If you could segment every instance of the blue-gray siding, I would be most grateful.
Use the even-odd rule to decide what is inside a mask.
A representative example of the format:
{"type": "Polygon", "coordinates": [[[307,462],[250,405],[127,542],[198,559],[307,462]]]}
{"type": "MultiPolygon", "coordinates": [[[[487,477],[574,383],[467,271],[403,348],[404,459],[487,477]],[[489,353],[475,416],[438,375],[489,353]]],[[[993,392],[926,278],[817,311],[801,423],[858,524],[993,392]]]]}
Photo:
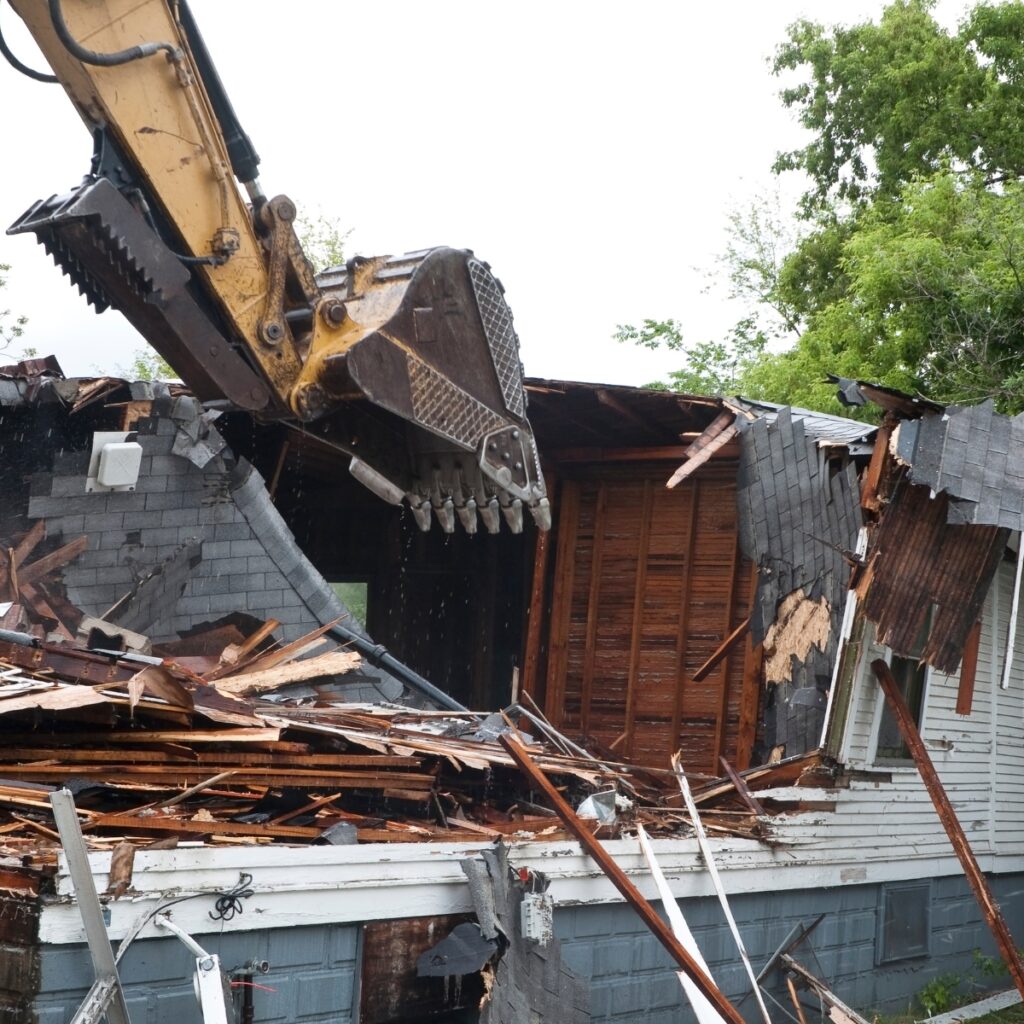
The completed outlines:
{"type": "MultiPolygon", "coordinates": [[[[904,1009],[927,982],[942,974],[958,974],[969,990],[975,948],[991,955],[995,950],[964,878],[954,876],[932,880],[930,956],[878,965],[876,945],[882,886],[860,885],[802,892],[785,891],[734,896],[731,903],[756,970],[760,968],[797,922],[809,923],[821,912],[827,915],[808,944],[795,951],[796,958],[830,985],[848,1004],[866,1013],[904,1009]]],[[[561,907],[556,914],[556,929],[567,966],[590,980],[593,1021],[609,1024],[692,1024],[669,958],[627,905],[561,907]]],[[[254,992],[255,1021],[300,1024],[315,1021],[353,1022],[358,926],[334,925],[196,937],[208,949],[219,953],[227,969],[256,957],[271,962],[271,973],[256,980],[276,990],[254,992]]],[[[134,1024],[189,1024],[200,1019],[191,988],[191,958],[175,939],[141,940],[127,955],[121,968],[134,1024]]],[[[92,976],[85,947],[45,947],[42,957],[42,983],[38,1000],[39,1024],[64,1024],[84,996],[92,976]]],[[[712,897],[685,901],[682,909],[718,983],[737,1002],[748,986],[718,904],[712,897]]],[[[1019,942],[1024,941],[1024,875],[997,877],[992,881],[1009,925],[1019,942]]],[[[749,1022],[757,1019],[753,1000],[747,998],[742,1011],[749,1022]]],[[[768,979],[776,997],[783,999],[778,971],[768,979]]],[[[1000,983],[986,977],[977,979],[987,986],[1000,983]]]]}

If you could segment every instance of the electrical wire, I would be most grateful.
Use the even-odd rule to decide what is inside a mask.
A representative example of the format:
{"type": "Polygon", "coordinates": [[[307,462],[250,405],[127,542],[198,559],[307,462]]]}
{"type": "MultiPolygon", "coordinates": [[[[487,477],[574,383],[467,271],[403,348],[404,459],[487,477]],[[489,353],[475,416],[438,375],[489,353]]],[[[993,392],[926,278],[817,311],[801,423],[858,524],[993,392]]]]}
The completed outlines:
{"type": "Polygon", "coordinates": [[[54,30],[60,41],[72,56],[83,63],[98,66],[110,67],[124,64],[162,52],[166,52],[171,60],[176,62],[182,59],[183,55],[180,49],[168,43],[160,42],[150,42],[110,53],[103,53],[89,49],[83,46],[72,36],[64,19],[60,0],[49,0],[49,13],[54,30]]]}
{"type": "Polygon", "coordinates": [[[239,872],[239,884],[230,890],[193,893],[164,901],[137,921],[125,939],[120,944],[115,957],[115,964],[119,962],[134,940],[147,924],[157,916],[175,905],[189,901],[217,896],[216,906],[219,911],[223,900],[225,912],[230,909],[230,914],[226,916],[215,915],[211,911],[209,916],[215,920],[228,920],[245,910],[239,900],[252,896],[255,892],[250,887],[254,877],[250,874],[239,872]]]}
{"type": "Polygon", "coordinates": [[[58,82],[57,76],[37,71],[21,62],[9,47],[3,35],[2,29],[0,29],[0,53],[14,69],[36,81],[53,84],[58,82]]]}
{"type": "Polygon", "coordinates": [[[212,920],[229,921],[236,915],[244,912],[244,907],[240,901],[250,897],[255,893],[251,886],[253,875],[240,871],[239,883],[232,889],[219,894],[215,904],[216,913],[210,911],[209,916],[212,920]]]}

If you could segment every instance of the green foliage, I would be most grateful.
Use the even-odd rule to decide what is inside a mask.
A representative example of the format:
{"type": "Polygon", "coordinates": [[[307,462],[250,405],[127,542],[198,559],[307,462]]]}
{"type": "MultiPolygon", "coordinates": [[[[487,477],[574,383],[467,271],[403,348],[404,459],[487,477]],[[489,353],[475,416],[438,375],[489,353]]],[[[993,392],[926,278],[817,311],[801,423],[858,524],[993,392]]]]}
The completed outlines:
{"type": "Polygon", "coordinates": [[[316,274],[328,268],[344,264],[346,260],[345,247],[352,230],[342,231],[320,211],[315,214],[301,213],[296,219],[296,231],[306,256],[316,274]]]}
{"type": "MultiPolygon", "coordinates": [[[[14,315],[9,308],[0,310],[0,351],[7,349],[17,340],[22,337],[27,321],[27,317],[14,315]]],[[[6,286],[7,282],[6,274],[11,270],[10,265],[0,263],[0,288],[6,286]]]]}
{"type": "MultiPolygon", "coordinates": [[[[775,171],[800,170],[812,183],[794,216],[784,217],[762,199],[731,222],[731,240],[718,269],[734,296],[748,301],[748,311],[722,341],[683,347],[688,360],[679,377],[689,387],[723,385],[755,397],[841,413],[826,374],[868,379],[947,402],[976,402],[992,397],[1004,413],[1024,410],[1024,148],[1024,2],[981,3],[968,12],[958,29],[950,33],[934,20],[931,0],[894,0],[876,22],[827,28],[804,19],[791,27],[774,60],[774,71],[786,80],[780,98],[811,134],[806,147],[778,156],[775,171]]],[[[668,336],[649,331],[634,340],[644,344],[666,342],[668,336]]]]}
{"type": "Polygon", "coordinates": [[[346,622],[347,626],[357,625],[362,628],[366,627],[368,596],[368,584],[363,582],[346,581],[348,582],[335,582],[331,584],[335,593],[349,611],[355,622],[346,622]]]}
{"type": "Polygon", "coordinates": [[[689,345],[684,344],[680,326],[676,320],[655,321],[647,319],[640,328],[630,325],[619,325],[613,337],[620,342],[629,342],[651,349],[663,348],[684,353],[685,362],[683,368],[671,372],[667,381],[652,382],[649,387],[673,391],[691,395],[726,394],[735,393],[739,383],[763,354],[768,340],[763,335],[753,331],[753,324],[746,321],[738,325],[733,336],[723,342],[707,341],[689,345]]]}
{"type": "Polygon", "coordinates": [[[118,366],[117,371],[123,378],[131,381],[178,380],[180,375],[154,350],[148,347],[134,350],[132,362],[127,366],[118,366]]]}
{"type": "Polygon", "coordinates": [[[961,981],[960,976],[954,973],[948,973],[936,977],[921,988],[917,994],[916,998],[929,1017],[947,1011],[957,1005],[961,981]]]}
{"type": "MultiPolygon", "coordinates": [[[[981,978],[993,980],[1005,977],[1009,972],[1005,961],[999,957],[983,954],[979,948],[975,948],[972,953],[973,968],[981,978]]],[[[977,980],[972,973],[971,982],[977,985],[977,980]]]]}
{"type": "Polygon", "coordinates": [[[876,192],[894,196],[909,179],[934,173],[944,166],[979,174],[990,182],[1018,176],[1024,168],[1021,100],[1024,27],[1024,9],[1019,3],[979,4],[955,33],[946,32],[931,15],[933,0],[898,0],[886,7],[878,22],[828,28],[803,19],[790,27],[787,40],[777,50],[773,66],[775,74],[799,79],[781,91],[781,99],[813,137],[804,148],[778,155],[775,170],[803,169],[814,183],[805,197],[805,213],[830,207],[836,199],[855,203],[876,192]]]}

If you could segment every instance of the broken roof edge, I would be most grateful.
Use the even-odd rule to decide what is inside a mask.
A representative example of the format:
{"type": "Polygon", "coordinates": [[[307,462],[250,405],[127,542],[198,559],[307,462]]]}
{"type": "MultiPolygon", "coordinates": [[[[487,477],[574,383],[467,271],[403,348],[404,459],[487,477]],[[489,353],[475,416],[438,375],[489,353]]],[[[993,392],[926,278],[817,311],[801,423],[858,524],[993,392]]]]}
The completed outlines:
{"type": "Polygon", "coordinates": [[[944,411],[944,406],[921,395],[913,395],[878,383],[828,374],[826,380],[837,385],[837,399],[844,405],[851,407],[862,407],[869,401],[886,411],[909,419],[918,418],[929,412],[940,413],[944,411]]]}

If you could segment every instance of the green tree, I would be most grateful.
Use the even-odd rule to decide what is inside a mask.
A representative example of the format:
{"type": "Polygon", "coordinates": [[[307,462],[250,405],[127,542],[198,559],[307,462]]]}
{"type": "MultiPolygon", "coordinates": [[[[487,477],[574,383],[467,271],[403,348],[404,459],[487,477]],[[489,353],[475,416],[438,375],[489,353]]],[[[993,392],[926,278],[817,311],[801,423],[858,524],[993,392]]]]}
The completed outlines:
{"type": "MultiPolygon", "coordinates": [[[[952,33],[936,23],[928,0],[895,0],[876,22],[828,28],[805,20],[792,26],[774,61],[774,72],[788,79],[780,97],[812,135],[806,147],[779,156],[773,169],[806,173],[810,186],[792,217],[767,218],[758,207],[734,222],[722,270],[734,293],[751,300],[752,309],[712,353],[717,363],[702,379],[722,378],[750,396],[839,411],[827,373],[865,378],[946,401],[977,401],[992,396],[1005,412],[1024,409],[1024,370],[1016,369],[1024,353],[1024,229],[1024,37],[1024,3],[979,3],[952,33]],[[767,341],[759,358],[743,347],[752,327],[767,341]],[[716,371],[733,366],[733,377],[716,371]]],[[[665,337],[649,330],[646,337],[655,342],[665,337]]]]}
{"type": "Polygon", "coordinates": [[[933,0],[899,0],[886,7],[878,22],[828,28],[803,19],[791,27],[772,64],[776,75],[797,74],[800,80],[782,90],[781,99],[813,137],[804,148],[778,155],[775,171],[798,169],[807,173],[814,184],[805,198],[805,211],[831,208],[835,199],[856,201],[880,191],[895,196],[908,181],[947,168],[981,176],[989,185],[1019,176],[1024,170],[1024,48],[1024,7],[1019,2],[981,3],[972,9],[955,32],[946,31],[932,16],[933,0]]]}
{"type": "Polygon", "coordinates": [[[179,375],[157,351],[148,346],[134,350],[132,361],[128,366],[118,366],[117,371],[125,379],[134,381],[179,380],[179,375]]]}
{"type": "Polygon", "coordinates": [[[320,210],[314,214],[303,212],[296,218],[296,231],[305,253],[316,274],[326,269],[344,264],[346,260],[345,247],[351,233],[351,229],[343,231],[320,210]]]}
{"type": "MultiPolygon", "coordinates": [[[[27,320],[25,316],[12,314],[12,310],[8,309],[0,309],[0,351],[5,351],[19,339],[23,336],[27,320]]],[[[7,275],[11,268],[9,264],[0,264],[0,288],[7,286],[7,275]]]]}

